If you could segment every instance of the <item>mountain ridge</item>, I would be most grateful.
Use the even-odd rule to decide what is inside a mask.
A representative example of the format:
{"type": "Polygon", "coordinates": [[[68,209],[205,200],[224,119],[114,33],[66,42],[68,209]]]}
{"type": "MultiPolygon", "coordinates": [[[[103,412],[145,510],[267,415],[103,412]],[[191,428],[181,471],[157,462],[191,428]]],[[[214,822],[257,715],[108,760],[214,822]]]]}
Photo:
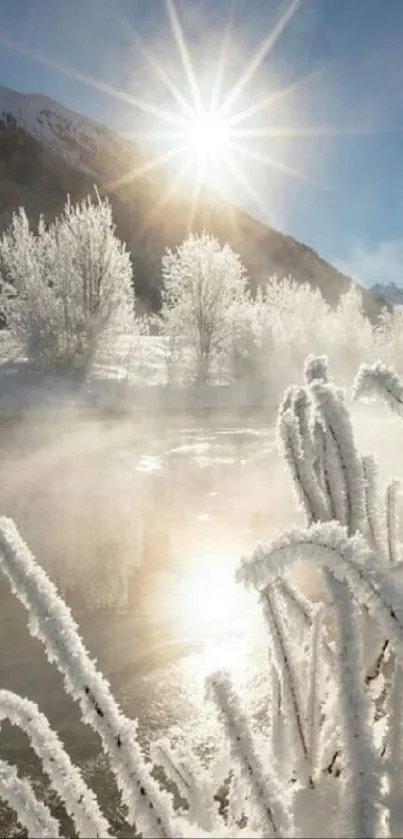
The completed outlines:
{"type": "Polygon", "coordinates": [[[383,301],[392,305],[403,305],[403,288],[398,286],[393,282],[385,284],[381,283],[376,283],[369,288],[369,292],[375,297],[383,301]]]}
{"type": "MultiPolygon", "coordinates": [[[[43,95],[20,93],[0,86],[0,229],[4,229],[19,206],[23,205],[34,222],[42,212],[46,218],[51,218],[62,209],[67,192],[73,201],[80,199],[97,187],[111,202],[118,235],[127,244],[132,256],[136,289],[146,306],[156,310],[160,304],[161,259],[166,247],[175,248],[190,232],[208,231],[223,243],[227,241],[240,256],[247,270],[252,290],[272,276],[293,276],[297,282],[307,282],[320,290],[328,301],[334,303],[354,282],[328,263],[310,247],[288,235],[269,227],[233,204],[204,197],[188,223],[192,213],[191,202],[183,195],[174,194],[160,207],[159,202],[169,182],[164,171],[148,172],[146,158],[131,141],[102,124],[68,109],[43,95]]],[[[378,299],[358,285],[363,297],[364,309],[372,321],[382,308],[378,299]]]]}

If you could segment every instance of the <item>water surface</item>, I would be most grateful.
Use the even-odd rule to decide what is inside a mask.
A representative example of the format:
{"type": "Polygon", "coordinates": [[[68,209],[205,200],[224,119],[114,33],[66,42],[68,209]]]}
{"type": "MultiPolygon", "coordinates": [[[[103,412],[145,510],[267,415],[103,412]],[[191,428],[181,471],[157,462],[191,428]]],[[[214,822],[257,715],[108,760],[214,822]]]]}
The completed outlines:
{"type": "MultiPolygon", "coordinates": [[[[241,555],[250,551],[259,539],[269,539],[278,529],[303,520],[295,505],[292,489],[277,450],[272,419],[263,412],[246,413],[200,412],[196,415],[164,414],[126,420],[54,412],[21,421],[4,421],[0,426],[0,511],[13,518],[34,554],[63,594],[80,626],[85,644],[110,682],[114,694],[126,713],[139,719],[139,733],[144,742],[179,725],[183,736],[194,741],[195,746],[216,736],[214,715],[204,697],[204,676],[216,667],[229,669],[249,704],[262,709],[267,701],[267,643],[259,610],[252,597],[234,582],[234,572],[241,555]]],[[[6,580],[1,579],[0,655],[0,684],[36,700],[68,745],[71,755],[83,765],[96,765],[100,742],[80,721],[74,703],[64,695],[57,670],[47,664],[42,646],[28,635],[25,612],[11,594],[6,580]]],[[[380,431],[387,416],[358,411],[356,420],[363,451],[380,446],[386,465],[397,468],[395,434],[403,434],[391,420],[386,437],[380,431]]],[[[0,744],[3,754],[35,773],[38,767],[23,737],[5,725],[0,744]]]]}

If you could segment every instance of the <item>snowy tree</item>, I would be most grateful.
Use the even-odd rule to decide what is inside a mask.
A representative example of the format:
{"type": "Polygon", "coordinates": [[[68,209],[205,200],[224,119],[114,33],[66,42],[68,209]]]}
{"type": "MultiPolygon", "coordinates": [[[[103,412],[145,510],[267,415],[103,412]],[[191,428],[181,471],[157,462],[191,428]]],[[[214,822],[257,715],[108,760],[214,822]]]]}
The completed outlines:
{"type": "Polygon", "coordinates": [[[61,215],[48,225],[41,218],[37,230],[32,230],[24,209],[14,214],[11,225],[0,240],[0,308],[5,314],[9,330],[27,357],[41,368],[70,368],[87,369],[102,341],[108,340],[119,331],[127,331],[133,308],[132,275],[130,257],[125,247],[116,236],[109,203],[98,196],[94,203],[89,197],[75,206],[68,199],[61,215]]]}
{"type": "Polygon", "coordinates": [[[162,263],[163,281],[161,319],[161,332],[168,340],[171,358],[175,361],[187,351],[194,376],[199,383],[207,381],[210,377],[214,365],[221,366],[229,347],[232,319],[228,317],[229,310],[244,301],[246,294],[246,274],[240,259],[227,244],[223,246],[212,236],[204,233],[200,235],[192,234],[175,251],[167,250],[162,263]]]}
{"type": "Polygon", "coordinates": [[[395,307],[391,312],[385,307],[379,316],[377,325],[373,332],[373,342],[375,346],[373,357],[381,359],[386,364],[393,365],[398,373],[403,373],[403,309],[395,307]]]}
{"type": "Polygon", "coordinates": [[[331,358],[336,368],[345,379],[350,378],[357,365],[362,361],[372,359],[375,348],[373,327],[363,311],[363,299],[357,287],[352,285],[348,291],[341,295],[336,308],[331,311],[327,322],[327,327],[329,331],[329,346],[331,358]],[[334,348],[332,353],[332,343],[334,348]]]}
{"type": "Polygon", "coordinates": [[[261,288],[259,288],[254,298],[246,294],[243,301],[230,307],[228,314],[230,321],[230,334],[228,360],[228,370],[231,380],[246,380],[261,384],[268,383],[272,384],[273,370],[273,362],[275,351],[273,323],[273,313],[266,304],[261,288]]]}

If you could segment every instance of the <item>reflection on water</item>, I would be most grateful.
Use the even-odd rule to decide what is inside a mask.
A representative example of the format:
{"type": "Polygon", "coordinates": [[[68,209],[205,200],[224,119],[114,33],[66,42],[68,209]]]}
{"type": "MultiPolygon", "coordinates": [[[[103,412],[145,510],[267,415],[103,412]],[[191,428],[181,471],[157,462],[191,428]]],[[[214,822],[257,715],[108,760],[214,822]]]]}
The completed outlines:
{"type": "Polygon", "coordinates": [[[156,596],[161,605],[161,611],[167,621],[174,625],[182,638],[191,639],[195,642],[219,641],[233,632],[247,626],[251,619],[250,611],[251,599],[242,587],[236,584],[234,574],[237,561],[236,548],[227,556],[217,547],[216,551],[195,551],[183,572],[159,579],[156,584],[156,596]]]}
{"type": "MultiPolygon", "coordinates": [[[[125,713],[139,717],[139,731],[144,740],[179,723],[196,739],[205,737],[213,724],[204,702],[204,676],[214,668],[229,668],[244,685],[268,669],[260,613],[252,597],[234,582],[234,572],[242,553],[250,549],[258,538],[266,538],[289,521],[295,504],[275,447],[274,431],[264,415],[232,417],[215,413],[192,419],[176,416],[130,421],[101,421],[72,415],[0,425],[0,512],[13,517],[34,554],[60,588],[80,626],[86,646],[97,659],[125,713]]],[[[74,757],[82,762],[99,751],[97,740],[79,723],[77,709],[63,693],[58,671],[46,663],[42,646],[28,637],[25,612],[11,596],[6,581],[1,579],[0,655],[0,684],[33,698],[59,730],[74,757]]],[[[0,749],[26,765],[27,746],[5,728],[1,735],[0,749]]],[[[267,696],[262,681],[261,702],[267,696]]],[[[254,702],[260,692],[254,688],[254,702]]]]}
{"type": "MultiPolygon", "coordinates": [[[[242,686],[246,705],[256,713],[265,709],[268,693],[267,645],[260,612],[251,595],[235,584],[233,574],[241,555],[251,549],[257,540],[270,538],[276,530],[302,520],[296,509],[291,487],[276,449],[274,431],[264,414],[231,417],[216,412],[192,418],[169,415],[126,421],[52,415],[38,420],[0,424],[0,512],[13,517],[35,555],[62,591],[79,624],[87,647],[96,658],[125,712],[139,718],[139,732],[144,741],[179,724],[187,739],[207,741],[215,737],[214,718],[204,700],[204,676],[216,668],[230,669],[235,680],[242,686]]],[[[35,699],[59,731],[75,759],[83,763],[99,753],[99,742],[81,723],[73,702],[64,696],[58,672],[46,662],[42,646],[28,636],[25,612],[11,595],[6,580],[0,578],[0,684],[35,699]]],[[[379,416],[364,411],[355,418],[362,451],[379,450],[386,475],[403,471],[403,464],[396,463],[396,440],[402,440],[400,426],[381,438],[379,416]]],[[[14,762],[36,766],[24,740],[5,726],[0,736],[0,750],[14,762]]]]}
{"type": "MultiPolygon", "coordinates": [[[[0,511],[13,517],[35,555],[61,589],[80,620],[95,626],[102,620],[113,636],[115,623],[134,622],[139,643],[133,638],[132,660],[149,647],[155,650],[160,641],[162,664],[172,654],[165,651],[189,639],[196,644],[238,630],[246,615],[245,593],[233,582],[233,572],[243,551],[250,549],[258,537],[267,537],[286,520],[292,505],[291,492],[275,449],[274,432],[263,415],[230,418],[216,413],[194,420],[177,416],[131,421],[97,421],[92,418],[51,416],[41,420],[0,425],[0,449],[2,476],[0,483],[0,511]]],[[[1,595],[8,605],[7,589],[2,581],[1,595]]],[[[121,634],[112,641],[118,646],[121,634]]]]}

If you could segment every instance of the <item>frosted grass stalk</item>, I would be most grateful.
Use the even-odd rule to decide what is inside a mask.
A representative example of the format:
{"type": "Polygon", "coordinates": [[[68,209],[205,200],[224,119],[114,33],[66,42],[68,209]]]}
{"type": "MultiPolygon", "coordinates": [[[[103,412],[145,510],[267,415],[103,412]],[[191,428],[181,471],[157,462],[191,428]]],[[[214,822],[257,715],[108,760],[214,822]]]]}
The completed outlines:
{"type": "Polygon", "coordinates": [[[86,785],[77,767],[73,765],[58,736],[52,729],[45,715],[40,712],[35,703],[6,690],[0,690],[0,721],[8,719],[12,725],[17,726],[26,733],[34,750],[40,759],[43,768],[64,804],[67,812],[72,818],[79,835],[91,839],[109,836],[109,824],[100,812],[95,795],[86,785]]]}
{"type": "Polygon", "coordinates": [[[47,806],[42,802],[38,800],[29,782],[25,779],[19,778],[14,767],[0,759],[0,798],[6,801],[17,814],[18,820],[28,830],[28,835],[40,839],[58,839],[60,835],[58,822],[51,814],[47,806]]]}
{"type": "Polygon", "coordinates": [[[217,673],[211,675],[207,681],[207,690],[219,711],[230,746],[232,758],[239,764],[244,779],[248,782],[255,807],[260,819],[261,828],[265,831],[265,836],[279,837],[292,835],[292,827],[289,820],[289,815],[282,791],[274,775],[270,770],[269,766],[263,764],[262,759],[256,748],[250,729],[249,723],[242,709],[238,698],[226,674],[217,673]]]}
{"type": "Polygon", "coordinates": [[[29,612],[28,626],[32,635],[39,638],[44,644],[49,661],[55,663],[63,676],[66,691],[79,703],[83,720],[99,734],[105,751],[109,753],[113,770],[129,812],[129,820],[147,837],[178,837],[178,826],[174,824],[171,800],[151,776],[143,757],[136,736],[135,724],[123,716],[109,689],[109,685],[96,668],[85,649],[70,611],[58,594],[57,589],[37,563],[11,520],[1,516],[0,521],[0,568],[10,581],[13,591],[29,612]]]}
{"type": "Polygon", "coordinates": [[[370,700],[364,689],[362,658],[362,646],[360,642],[359,624],[346,583],[335,579],[330,572],[326,570],[327,584],[335,605],[336,626],[337,638],[336,643],[337,683],[340,711],[341,745],[343,761],[342,786],[343,790],[341,802],[344,817],[340,825],[342,834],[353,837],[371,839],[378,834],[377,804],[380,798],[380,782],[371,726],[371,717],[370,700]]]}

